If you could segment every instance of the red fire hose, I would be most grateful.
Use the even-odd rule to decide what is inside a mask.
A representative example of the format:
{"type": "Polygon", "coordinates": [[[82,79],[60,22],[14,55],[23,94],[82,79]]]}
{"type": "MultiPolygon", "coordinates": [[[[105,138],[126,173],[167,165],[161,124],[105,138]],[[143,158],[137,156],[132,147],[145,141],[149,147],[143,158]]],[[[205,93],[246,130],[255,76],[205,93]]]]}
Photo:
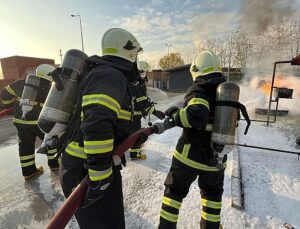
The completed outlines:
{"type": "MultiPolygon", "coordinates": [[[[66,200],[63,204],[58,210],[47,225],[45,229],[63,229],[68,223],[71,218],[80,206],[85,196],[88,186],[88,180],[87,175],[66,200]]],[[[119,145],[114,149],[113,154],[115,155],[122,156],[128,149],[132,147],[139,137],[143,134],[149,136],[155,132],[155,128],[153,125],[152,127],[144,128],[134,133],[127,138],[119,145]]]]}
{"type": "Polygon", "coordinates": [[[0,111],[0,118],[10,114],[13,110],[13,108],[7,108],[7,109],[0,111]]]}

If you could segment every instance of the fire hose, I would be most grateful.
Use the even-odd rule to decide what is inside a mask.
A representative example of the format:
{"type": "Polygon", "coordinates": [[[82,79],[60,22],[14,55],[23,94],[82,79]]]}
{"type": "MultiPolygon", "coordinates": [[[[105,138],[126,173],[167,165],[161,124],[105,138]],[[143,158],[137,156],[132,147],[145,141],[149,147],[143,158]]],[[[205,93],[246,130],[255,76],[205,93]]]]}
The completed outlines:
{"type": "MultiPolygon", "coordinates": [[[[80,206],[84,198],[87,191],[88,185],[88,177],[86,176],[74,190],[55,214],[47,225],[45,229],[63,229],[68,223],[71,218],[80,206]]],[[[173,126],[168,124],[168,122],[162,123],[155,123],[153,126],[141,129],[132,134],[113,150],[113,155],[117,155],[121,157],[128,149],[132,147],[137,140],[141,135],[145,135],[149,136],[153,134],[153,133],[160,134],[166,130],[172,128],[173,126]]]]}
{"type": "Polygon", "coordinates": [[[1,111],[0,112],[0,118],[10,114],[13,110],[13,108],[9,108],[5,109],[1,111]]]}

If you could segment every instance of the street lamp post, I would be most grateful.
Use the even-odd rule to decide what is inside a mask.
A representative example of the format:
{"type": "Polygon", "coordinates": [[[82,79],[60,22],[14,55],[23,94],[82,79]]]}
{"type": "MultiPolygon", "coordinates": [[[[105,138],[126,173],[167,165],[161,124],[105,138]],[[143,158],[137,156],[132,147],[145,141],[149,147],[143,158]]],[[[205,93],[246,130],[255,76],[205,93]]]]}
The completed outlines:
{"type": "Polygon", "coordinates": [[[84,48],[83,39],[82,29],[81,16],[79,15],[73,15],[72,13],[71,17],[79,17],[80,27],[81,38],[82,48],[83,53],[84,52],[84,48]]]}
{"type": "Polygon", "coordinates": [[[168,69],[170,66],[170,62],[169,49],[172,45],[170,44],[165,43],[165,45],[168,49],[168,69]]]}
{"type": "Polygon", "coordinates": [[[63,55],[61,49],[59,51],[60,53],[59,54],[61,61],[62,64],[62,57],[63,55]]]}
{"type": "Polygon", "coordinates": [[[232,38],[234,33],[238,33],[240,31],[235,31],[231,33],[230,40],[229,54],[228,67],[228,77],[227,78],[229,82],[230,78],[230,70],[231,60],[231,56],[232,52],[231,54],[232,44],[232,38]]]}

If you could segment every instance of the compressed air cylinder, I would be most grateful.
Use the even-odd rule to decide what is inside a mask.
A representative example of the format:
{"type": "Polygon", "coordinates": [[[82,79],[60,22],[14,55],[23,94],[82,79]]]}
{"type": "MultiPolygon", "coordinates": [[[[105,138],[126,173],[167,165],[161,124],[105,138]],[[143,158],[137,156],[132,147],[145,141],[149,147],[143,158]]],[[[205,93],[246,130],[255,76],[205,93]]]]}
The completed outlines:
{"type": "MultiPolygon", "coordinates": [[[[226,105],[222,105],[220,106],[216,106],[215,109],[212,136],[211,143],[219,145],[234,144],[235,140],[235,135],[239,109],[235,107],[226,105]]],[[[216,101],[229,101],[238,102],[239,100],[240,89],[238,85],[232,82],[225,82],[220,84],[217,88],[216,95],[216,101]]]]}
{"type": "Polygon", "coordinates": [[[43,108],[39,116],[38,123],[39,128],[46,134],[50,137],[53,136],[60,136],[64,132],[67,125],[73,113],[74,108],[79,91],[79,84],[83,75],[87,69],[87,65],[86,60],[88,57],[85,53],[79,50],[72,49],[67,52],[64,57],[59,74],[59,78],[55,80],[55,77],[53,77],[54,82],[51,87],[43,108]]]}
{"type": "Polygon", "coordinates": [[[24,119],[25,118],[27,113],[31,111],[36,104],[36,101],[37,93],[40,83],[40,77],[36,76],[37,75],[29,74],[31,75],[27,75],[22,95],[19,106],[20,104],[22,111],[22,119],[24,119]]]}

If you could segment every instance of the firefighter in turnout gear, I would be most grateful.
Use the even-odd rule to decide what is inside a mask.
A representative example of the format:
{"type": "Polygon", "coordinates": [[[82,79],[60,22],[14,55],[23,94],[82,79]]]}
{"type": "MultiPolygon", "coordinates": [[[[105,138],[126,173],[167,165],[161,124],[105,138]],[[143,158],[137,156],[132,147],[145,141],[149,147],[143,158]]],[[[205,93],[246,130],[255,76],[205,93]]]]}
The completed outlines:
{"type": "Polygon", "coordinates": [[[186,94],[183,108],[171,107],[166,110],[165,114],[173,125],[181,127],[183,130],[173,154],[172,165],[164,183],[165,187],[160,214],[159,228],[176,228],[179,212],[183,199],[187,196],[190,186],[195,179],[198,179],[198,185],[200,189],[202,210],[201,215],[200,228],[207,228],[216,229],[220,227],[221,211],[223,188],[224,173],[227,157],[225,156],[223,160],[223,169],[218,169],[214,164],[210,164],[213,157],[213,150],[211,146],[212,126],[214,114],[214,106],[216,98],[216,88],[220,83],[225,82],[225,78],[222,73],[218,58],[212,52],[204,51],[197,56],[193,61],[191,65],[190,70],[193,80],[193,84],[188,90],[186,94]]]}
{"type": "MultiPolygon", "coordinates": [[[[41,166],[36,167],[35,160],[35,142],[37,137],[43,140],[44,134],[38,127],[37,120],[51,85],[51,78],[47,74],[55,68],[52,66],[47,64],[43,64],[37,67],[35,75],[28,75],[26,79],[16,81],[10,84],[3,89],[0,95],[0,109],[3,108],[14,107],[13,118],[13,122],[18,132],[19,144],[19,155],[21,164],[22,174],[27,181],[30,178],[43,172],[43,167],[41,166]],[[30,101],[25,95],[34,95],[35,99],[34,101],[30,101]]],[[[60,167],[58,161],[55,157],[56,149],[48,149],[48,165],[51,170],[56,170],[60,167]]]]}
{"type": "MultiPolygon", "coordinates": [[[[147,73],[150,69],[149,64],[145,61],[139,61],[138,66],[139,74],[135,83],[130,86],[134,97],[134,113],[132,127],[132,131],[134,132],[138,130],[142,127],[141,122],[142,117],[146,118],[146,116],[151,114],[155,115],[158,119],[164,119],[165,115],[162,111],[156,110],[154,104],[150,99],[147,94],[146,81],[147,83],[147,73]]],[[[129,150],[131,160],[146,160],[146,155],[141,153],[142,149],[142,145],[137,143],[129,150]]]]}
{"type": "Polygon", "coordinates": [[[76,211],[75,216],[81,228],[86,228],[90,229],[95,228],[125,228],[124,210],[122,188],[122,180],[120,170],[122,168],[121,161],[124,163],[125,157],[120,158],[112,155],[113,148],[119,144],[127,137],[131,134],[132,117],[133,111],[131,94],[129,90],[129,85],[134,82],[138,73],[136,63],[138,52],[142,50],[138,41],[130,32],[119,28],[112,28],[105,32],[102,38],[102,57],[97,56],[93,56],[87,59],[90,69],[84,76],[80,86],[79,101],[76,110],[79,109],[76,121],[73,127],[73,131],[68,138],[68,144],[62,154],[62,164],[60,172],[60,177],[63,191],[66,197],[70,195],[72,191],[87,174],[89,178],[89,185],[86,196],[82,204],[81,208],[76,211]]]}

